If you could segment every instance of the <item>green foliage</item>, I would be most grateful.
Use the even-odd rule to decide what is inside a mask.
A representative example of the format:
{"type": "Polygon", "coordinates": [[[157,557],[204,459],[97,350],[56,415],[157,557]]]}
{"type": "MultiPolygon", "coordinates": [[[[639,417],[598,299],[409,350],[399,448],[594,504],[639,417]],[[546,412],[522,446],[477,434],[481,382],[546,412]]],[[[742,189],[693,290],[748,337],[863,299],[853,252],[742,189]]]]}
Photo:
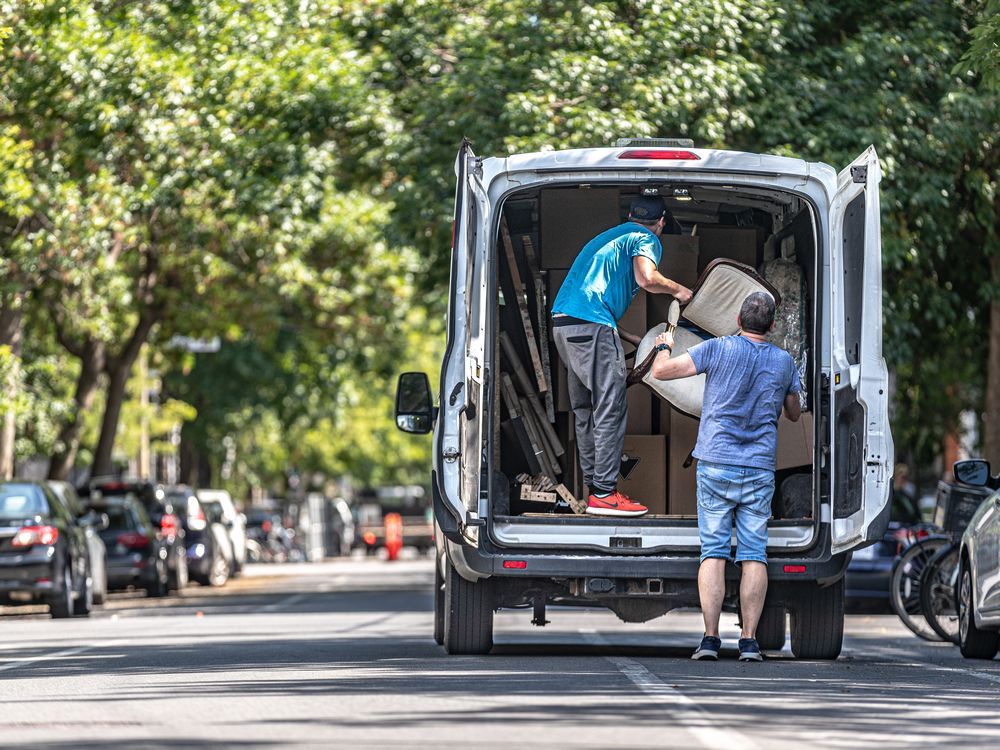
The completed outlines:
{"type": "Polygon", "coordinates": [[[961,73],[967,70],[980,74],[985,87],[995,90],[1000,89],[1000,0],[986,0],[983,4],[978,17],[978,22],[971,34],[971,42],[968,50],[954,69],[954,73],[961,73]]]}

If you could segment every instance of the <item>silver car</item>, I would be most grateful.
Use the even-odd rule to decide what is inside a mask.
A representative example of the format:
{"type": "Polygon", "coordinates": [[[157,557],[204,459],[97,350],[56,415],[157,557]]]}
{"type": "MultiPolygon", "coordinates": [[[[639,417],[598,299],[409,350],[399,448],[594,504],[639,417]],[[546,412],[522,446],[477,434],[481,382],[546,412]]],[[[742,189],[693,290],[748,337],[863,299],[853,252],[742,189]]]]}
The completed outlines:
{"type": "Polygon", "coordinates": [[[1000,476],[994,476],[988,461],[976,459],[957,462],[954,466],[954,474],[957,481],[968,485],[993,489],[992,493],[982,502],[966,528],[961,543],[960,564],[956,595],[959,618],[959,631],[961,652],[966,658],[993,659],[1000,646],[1000,476]]]}
{"type": "Polygon", "coordinates": [[[197,496],[203,507],[225,527],[232,548],[232,571],[234,575],[238,573],[246,562],[247,556],[247,539],[245,518],[242,513],[238,512],[230,495],[226,490],[205,489],[196,491],[197,496]]]}

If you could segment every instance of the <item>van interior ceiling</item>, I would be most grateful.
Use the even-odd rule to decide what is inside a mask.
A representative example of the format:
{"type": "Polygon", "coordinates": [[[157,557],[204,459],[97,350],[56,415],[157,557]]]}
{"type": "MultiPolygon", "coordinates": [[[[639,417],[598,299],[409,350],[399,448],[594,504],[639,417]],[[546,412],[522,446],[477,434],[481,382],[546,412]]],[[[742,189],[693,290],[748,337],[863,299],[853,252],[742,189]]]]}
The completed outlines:
{"type": "MultiPolygon", "coordinates": [[[[813,470],[814,293],[817,269],[813,222],[807,202],[791,193],[743,185],[671,183],[572,185],[536,188],[512,194],[504,203],[495,253],[498,283],[495,362],[499,363],[493,418],[491,505],[493,517],[543,518],[583,512],[587,494],[577,460],[574,426],[566,389],[566,375],[551,336],[551,305],[579,250],[598,233],[627,220],[630,202],[639,195],[662,195],[675,221],[663,231],[660,272],[706,297],[722,287],[705,283],[723,258],[736,263],[721,264],[751,284],[754,278],[781,299],[771,341],[789,352],[797,363],[803,388],[803,416],[796,424],[780,418],[775,498],[772,504],[774,520],[800,523],[813,518],[818,507],[813,470]]],[[[627,429],[618,488],[651,509],[648,515],[633,521],[647,524],[696,517],[695,462],[691,456],[697,436],[700,394],[697,408],[640,380],[627,389],[627,429]]],[[[619,324],[629,370],[635,363],[636,342],[666,321],[671,297],[640,292],[619,324]]],[[[676,340],[693,344],[714,334],[685,318],[683,307],[676,340]]],[[[744,293],[737,299],[707,299],[724,320],[734,320],[744,293]]]]}

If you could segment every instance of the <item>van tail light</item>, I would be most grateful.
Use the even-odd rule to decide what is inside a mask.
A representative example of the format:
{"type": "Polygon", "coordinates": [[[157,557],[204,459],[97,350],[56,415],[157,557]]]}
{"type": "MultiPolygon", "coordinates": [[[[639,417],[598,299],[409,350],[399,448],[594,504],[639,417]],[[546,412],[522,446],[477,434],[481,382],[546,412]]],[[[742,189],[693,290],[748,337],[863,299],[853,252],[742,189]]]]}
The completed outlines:
{"type": "Polygon", "coordinates": [[[685,150],[643,149],[632,149],[623,152],[619,155],[618,159],[657,160],[700,160],[699,156],[693,152],[685,150]]]}
{"type": "Polygon", "coordinates": [[[784,565],[782,570],[786,573],[794,573],[801,574],[806,573],[806,565],[784,565]]]}
{"type": "Polygon", "coordinates": [[[139,550],[148,547],[150,540],[146,535],[136,532],[126,532],[118,535],[115,542],[120,545],[128,549],[139,550]]]}
{"type": "Polygon", "coordinates": [[[504,560],[502,566],[506,569],[525,569],[527,566],[527,562],[522,560],[504,560]]]}
{"type": "Polygon", "coordinates": [[[29,526],[21,528],[12,539],[11,544],[13,547],[22,548],[30,547],[36,544],[47,545],[52,545],[58,540],[59,534],[58,528],[47,525],[42,526],[29,526]]]}

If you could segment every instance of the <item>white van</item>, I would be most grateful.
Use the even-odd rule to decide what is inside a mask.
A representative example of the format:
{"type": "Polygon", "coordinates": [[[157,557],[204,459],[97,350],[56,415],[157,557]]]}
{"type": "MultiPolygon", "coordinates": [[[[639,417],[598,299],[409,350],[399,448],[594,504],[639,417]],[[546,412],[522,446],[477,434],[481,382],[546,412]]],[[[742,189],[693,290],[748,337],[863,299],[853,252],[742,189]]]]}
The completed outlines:
{"type": "MultiPolygon", "coordinates": [[[[639,195],[661,195],[675,220],[663,239],[662,273],[700,292],[720,262],[783,296],[779,342],[796,360],[804,386],[802,422],[779,424],[779,460],[768,548],[770,588],[757,636],[764,649],[782,649],[789,614],[792,652],[802,658],[834,659],[842,648],[844,607],[843,576],[851,551],[881,539],[888,521],[893,446],[887,416],[887,371],[882,355],[882,297],[878,159],[872,146],[839,174],[827,165],[787,157],[694,148],[688,140],[625,139],[615,147],[554,151],[481,159],[464,143],[457,158],[457,186],[447,348],[442,367],[439,407],[433,407],[426,375],[404,372],[397,393],[397,425],[406,432],[434,432],[433,493],[439,552],[434,636],[451,653],[486,653],[492,646],[492,615],[502,607],[532,607],[535,624],[544,624],[546,603],[606,606],[627,622],[642,622],[679,607],[697,606],[698,533],[691,452],[697,432],[697,414],[640,383],[629,388],[629,426],[619,488],[651,508],[644,517],[625,519],[576,515],[561,496],[584,497],[562,367],[552,344],[549,317],[558,286],[581,247],[596,234],[625,220],[631,199],[639,195]]],[[[619,326],[639,337],[663,321],[669,297],[640,293],[619,326]]],[[[738,570],[729,566],[726,609],[738,612],[738,570]]],[[[723,296],[702,300],[725,320],[736,318],[723,296]]],[[[712,333],[682,320],[687,336],[705,338],[712,333]]]]}

